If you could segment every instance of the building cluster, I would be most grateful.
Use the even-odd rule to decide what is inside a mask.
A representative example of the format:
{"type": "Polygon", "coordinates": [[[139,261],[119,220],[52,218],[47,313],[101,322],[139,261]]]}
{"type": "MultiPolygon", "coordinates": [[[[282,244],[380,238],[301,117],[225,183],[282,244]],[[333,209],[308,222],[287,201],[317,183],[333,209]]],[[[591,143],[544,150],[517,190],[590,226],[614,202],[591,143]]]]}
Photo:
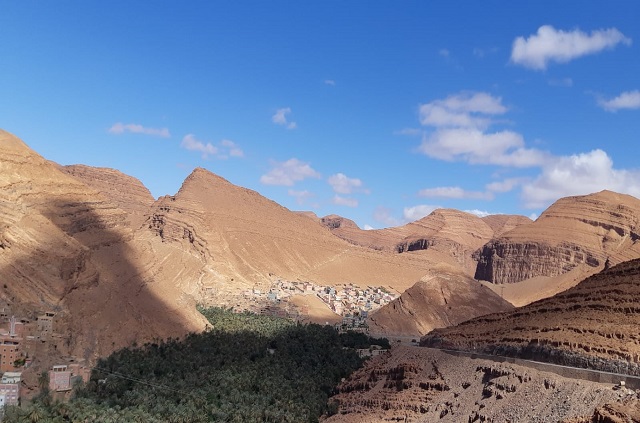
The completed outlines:
{"type": "Polygon", "coordinates": [[[342,323],[338,325],[341,329],[353,329],[365,327],[367,318],[369,313],[397,298],[398,294],[393,294],[381,287],[370,287],[362,288],[352,284],[346,284],[338,286],[324,286],[305,281],[289,281],[277,279],[267,291],[256,288],[243,292],[244,299],[250,304],[245,309],[258,313],[293,318],[304,318],[308,313],[308,309],[304,307],[300,308],[290,305],[288,301],[293,295],[312,295],[317,297],[321,300],[334,312],[343,317],[342,323]]]}

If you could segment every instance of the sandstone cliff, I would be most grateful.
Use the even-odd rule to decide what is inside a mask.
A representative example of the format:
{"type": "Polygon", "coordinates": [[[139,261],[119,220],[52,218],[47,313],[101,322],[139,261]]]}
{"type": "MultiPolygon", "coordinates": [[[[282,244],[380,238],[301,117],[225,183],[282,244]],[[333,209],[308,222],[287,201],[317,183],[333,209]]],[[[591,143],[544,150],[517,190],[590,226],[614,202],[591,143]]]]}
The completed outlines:
{"type": "Polygon", "coordinates": [[[151,206],[155,200],[148,189],[137,179],[114,169],[93,167],[82,165],[70,165],[59,167],[65,172],[75,177],[104,196],[120,209],[126,212],[132,228],[136,229],[141,226],[149,212],[151,206]]]}
{"type": "Polygon", "coordinates": [[[509,312],[489,315],[470,320],[453,327],[434,330],[422,339],[421,344],[428,346],[444,346],[460,349],[483,351],[494,354],[530,358],[581,367],[611,371],[617,373],[640,375],[640,337],[637,332],[640,327],[640,258],[616,266],[588,278],[567,291],[509,312]]]}
{"type": "Polygon", "coordinates": [[[512,283],[538,276],[558,276],[571,270],[579,265],[584,264],[597,271],[603,268],[605,264],[614,265],[623,261],[640,257],[640,201],[632,196],[605,191],[599,193],[582,196],[562,198],[549,207],[534,223],[518,226],[484,245],[474,256],[478,261],[475,278],[496,283],[512,283]]]}
{"type": "Polygon", "coordinates": [[[494,227],[500,231],[531,221],[527,218],[507,216],[488,220],[493,227],[482,219],[472,214],[450,209],[437,209],[429,215],[417,221],[402,226],[376,230],[361,230],[354,222],[336,215],[327,216],[322,219],[322,223],[338,236],[354,244],[378,250],[400,253],[428,250],[436,251],[447,257],[446,262],[460,266],[470,275],[475,274],[476,262],[472,256],[475,251],[494,237],[494,227]]]}
{"type": "Polygon", "coordinates": [[[511,310],[513,306],[489,289],[457,269],[446,266],[436,266],[416,284],[404,292],[400,297],[373,313],[369,320],[370,331],[374,333],[413,336],[421,336],[434,329],[455,325],[471,318],[486,314],[511,310]]]}

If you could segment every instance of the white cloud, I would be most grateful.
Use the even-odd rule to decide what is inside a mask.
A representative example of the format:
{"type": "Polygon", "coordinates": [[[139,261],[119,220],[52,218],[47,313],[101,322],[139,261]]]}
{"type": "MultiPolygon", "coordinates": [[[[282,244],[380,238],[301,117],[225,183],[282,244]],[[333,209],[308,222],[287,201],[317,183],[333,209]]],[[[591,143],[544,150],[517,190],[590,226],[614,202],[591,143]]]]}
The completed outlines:
{"type": "Polygon", "coordinates": [[[297,123],[287,119],[287,115],[291,114],[291,109],[288,107],[282,108],[277,110],[275,114],[272,117],[272,122],[279,125],[284,126],[288,129],[294,129],[297,127],[297,123]]]}
{"type": "Polygon", "coordinates": [[[301,181],[307,178],[314,178],[318,179],[322,176],[307,163],[303,162],[295,158],[292,158],[284,162],[273,162],[272,164],[273,168],[266,174],[261,176],[260,181],[266,185],[277,185],[292,186],[296,182],[301,181]]]}
{"type": "Polygon", "coordinates": [[[491,122],[489,116],[494,115],[498,115],[506,113],[507,109],[501,102],[501,98],[492,96],[489,94],[481,92],[464,92],[459,94],[450,96],[442,100],[435,100],[429,103],[421,105],[419,111],[421,124],[426,126],[443,127],[461,127],[486,128],[491,122]]]}
{"type": "Polygon", "coordinates": [[[188,134],[183,137],[181,144],[181,147],[190,151],[194,151],[202,153],[202,159],[208,159],[211,155],[218,159],[228,159],[229,156],[239,158],[244,156],[243,151],[233,141],[225,139],[220,142],[218,146],[215,145],[210,142],[206,142],[196,139],[195,134],[188,134]]]}
{"type": "Polygon", "coordinates": [[[309,198],[313,197],[313,194],[307,190],[303,190],[299,191],[291,189],[288,189],[288,194],[296,199],[296,204],[300,205],[304,204],[309,198]]]}
{"type": "Polygon", "coordinates": [[[430,157],[449,161],[462,160],[472,164],[489,164],[516,167],[528,167],[540,165],[547,159],[548,154],[536,149],[525,148],[524,140],[520,134],[510,131],[503,131],[492,133],[486,133],[480,130],[472,128],[455,128],[438,130],[424,138],[418,150],[430,157]]]}
{"type": "Polygon", "coordinates": [[[408,207],[404,208],[403,213],[403,217],[407,222],[411,222],[416,221],[430,214],[435,210],[442,207],[437,205],[416,205],[418,206],[408,207]]]}
{"type": "Polygon", "coordinates": [[[558,157],[551,161],[542,168],[542,173],[530,184],[524,186],[522,190],[522,197],[525,207],[535,209],[546,207],[559,198],[574,195],[583,195],[607,189],[640,197],[640,170],[633,171],[614,168],[612,159],[604,151],[597,149],[587,153],[558,157]]]}
{"type": "Polygon", "coordinates": [[[326,79],[325,81],[324,79],[324,84],[332,86],[335,86],[336,85],[335,81],[330,79],[326,79]]]}
{"type": "Polygon", "coordinates": [[[499,213],[494,213],[483,210],[473,209],[471,210],[464,210],[464,212],[469,213],[481,218],[496,214],[501,214],[499,213]]]}
{"type": "Polygon", "coordinates": [[[190,151],[196,151],[202,153],[202,157],[205,159],[211,155],[215,156],[218,152],[218,148],[208,142],[207,143],[197,140],[193,134],[188,134],[183,137],[183,139],[180,146],[190,151]]]}
{"type": "Polygon", "coordinates": [[[450,53],[448,49],[443,48],[439,50],[438,53],[441,56],[447,58],[450,56],[450,53]]]}
{"type": "Polygon", "coordinates": [[[502,181],[498,181],[487,184],[485,187],[487,191],[494,192],[503,193],[511,191],[518,186],[526,182],[527,178],[509,178],[502,181]]]}
{"type": "Polygon", "coordinates": [[[242,149],[238,147],[236,143],[230,140],[225,139],[221,141],[221,146],[225,147],[228,151],[228,155],[232,157],[244,157],[244,153],[242,149]]]}
{"type": "Polygon", "coordinates": [[[456,186],[457,187],[440,187],[423,189],[418,192],[418,195],[422,197],[440,198],[459,199],[468,199],[491,200],[495,196],[490,192],[472,191],[468,191],[456,186]]]}
{"type": "Polygon", "coordinates": [[[358,200],[353,198],[348,197],[344,197],[337,195],[335,195],[332,200],[332,204],[350,207],[354,208],[358,206],[358,200]]]}
{"type": "Polygon", "coordinates": [[[333,175],[328,178],[328,182],[332,187],[335,193],[342,194],[350,194],[357,190],[361,188],[363,184],[361,180],[356,178],[350,178],[342,173],[338,173],[333,175]]]}
{"type": "Polygon", "coordinates": [[[375,228],[370,225],[366,224],[364,226],[364,230],[374,230],[375,228]]]}
{"type": "Polygon", "coordinates": [[[607,100],[602,99],[598,102],[601,107],[608,111],[614,112],[621,109],[640,109],[640,90],[635,90],[622,93],[613,99],[607,100]]]}
{"type": "Polygon", "coordinates": [[[170,133],[168,128],[155,128],[145,127],[141,125],[137,124],[124,124],[119,122],[112,125],[108,132],[114,134],[122,134],[126,132],[142,134],[160,137],[165,138],[170,138],[170,133]]]}
{"type": "Polygon", "coordinates": [[[606,49],[610,49],[621,43],[630,45],[632,41],[615,28],[595,30],[588,34],[577,29],[572,31],[557,30],[548,24],[539,28],[536,34],[532,35],[528,38],[522,37],[517,37],[512,44],[511,62],[530,68],[538,70],[544,70],[550,62],[565,63],[585,55],[594,54],[606,49]]]}

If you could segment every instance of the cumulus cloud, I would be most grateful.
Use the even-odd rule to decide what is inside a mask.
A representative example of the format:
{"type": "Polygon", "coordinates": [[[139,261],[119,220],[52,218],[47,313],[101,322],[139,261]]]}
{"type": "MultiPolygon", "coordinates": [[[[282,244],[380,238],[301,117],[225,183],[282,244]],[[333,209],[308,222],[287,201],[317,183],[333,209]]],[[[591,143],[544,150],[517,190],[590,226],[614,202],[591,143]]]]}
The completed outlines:
{"type": "Polygon", "coordinates": [[[221,141],[221,145],[226,148],[229,156],[234,157],[244,157],[244,153],[242,149],[238,147],[236,143],[230,140],[225,139],[221,141]]]}
{"type": "Polygon", "coordinates": [[[450,161],[461,160],[473,164],[488,164],[513,167],[528,167],[540,165],[547,159],[547,153],[536,149],[526,148],[524,140],[520,134],[508,130],[492,133],[487,133],[474,128],[457,128],[451,129],[438,130],[431,134],[425,136],[418,150],[430,157],[450,161]]]}
{"type": "Polygon", "coordinates": [[[130,133],[134,133],[147,135],[160,137],[165,138],[170,138],[170,133],[168,128],[155,128],[145,127],[139,124],[124,124],[119,122],[112,125],[108,132],[114,134],[122,134],[126,132],[130,133]]]}
{"type": "Polygon", "coordinates": [[[505,130],[494,132],[485,131],[493,122],[494,116],[506,113],[507,109],[502,103],[501,98],[485,93],[463,93],[440,100],[436,100],[420,106],[420,121],[423,125],[435,127],[435,132],[425,133],[418,151],[430,157],[442,160],[453,161],[461,160],[473,164],[487,164],[517,167],[527,167],[539,165],[546,159],[546,153],[536,149],[526,148],[523,137],[516,132],[505,130]]]}
{"type": "Polygon", "coordinates": [[[603,150],[597,149],[586,153],[558,157],[551,161],[542,168],[542,173],[530,184],[523,186],[522,197],[525,207],[535,209],[546,207],[559,198],[574,195],[583,195],[607,189],[640,197],[640,170],[632,170],[615,169],[611,158],[603,150]]]}
{"type": "Polygon", "coordinates": [[[186,134],[183,138],[180,146],[190,151],[194,151],[202,153],[202,157],[205,159],[212,155],[216,155],[218,152],[218,148],[213,145],[209,142],[204,142],[196,139],[193,134],[186,134]]]}
{"type": "Polygon", "coordinates": [[[366,224],[365,224],[363,228],[365,230],[374,230],[375,228],[370,225],[366,224]]]}
{"type": "Polygon", "coordinates": [[[291,109],[288,107],[282,108],[277,110],[275,114],[272,117],[272,122],[278,125],[284,126],[288,129],[295,129],[297,126],[297,122],[289,121],[287,117],[291,113],[291,109]]]}
{"type": "Polygon", "coordinates": [[[511,62],[536,70],[545,70],[550,62],[565,63],[582,56],[594,54],[606,49],[611,49],[621,43],[630,45],[632,41],[615,28],[594,30],[589,34],[579,30],[568,31],[558,30],[548,24],[539,28],[537,33],[527,37],[517,37],[512,44],[511,62]]]}
{"type": "Polygon", "coordinates": [[[490,94],[479,92],[464,92],[459,94],[450,96],[442,100],[436,100],[420,106],[419,112],[421,125],[439,127],[462,127],[485,128],[491,123],[489,116],[503,114],[508,110],[501,102],[501,98],[491,96],[490,94]]]}
{"type": "Polygon", "coordinates": [[[350,194],[357,190],[361,189],[363,184],[361,180],[356,178],[350,178],[342,173],[338,173],[333,175],[328,178],[328,182],[332,187],[335,193],[342,194],[350,194]]]}
{"type": "Polygon", "coordinates": [[[332,200],[332,204],[350,207],[354,208],[358,206],[358,200],[353,198],[348,197],[344,197],[337,195],[335,195],[332,200]]]}
{"type": "Polygon", "coordinates": [[[418,206],[408,207],[404,208],[403,213],[403,217],[406,222],[411,222],[416,221],[430,214],[435,210],[442,207],[437,205],[416,205],[418,206]]]}
{"type": "Polygon", "coordinates": [[[609,100],[600,99],[598,103],[601,107],[607,111],[614,112],[621,109],[640,109],[640,90],[635,90],[622,93],[616,97],[609,100]]]}
{"type": "Polygon", "coordinates": [[[275,185],[292,186],[296,182],[309,178],[314,178],[318,179],[322,176],[307,163],[301,161],[296,158],[292,158],[284,162],[272,162],[272,169],[260,178],[261,183],[268,185],[275,185]]]}
{"type": "Polygon", "coordinates": [[[197,139],[194,134],[188,134],[183,137],[181,144],[181,147],[191,151],[193,151],[201,153],[203,159],[207,159],[212,156],[218,159],[228,159],[230,156],[239,158],[244,156],[243,150],[239,148],[236,143],[230,140],[222,140],[217,146],[209,142],[202,141],[197,139]]]}
{"type": "Polygon", "coordinates": [[[490,200],[494,198],[493,194],[491,192],[469,191],[463,189],[460,187],[457,186],[453,187],[440,187],[423,189],[418,192],[418,195],[422,197],[440,198],[459,199],[469,199],[490,200]]]}
{"type": "Polygon", "coordinates": [[[509,178],[502,181],[498,181],[487,184],[485,187],[488,191],[496,193],[503,193],[511,191],[518,186],[522,184],[528,180],[525,178],[509,178]]]}

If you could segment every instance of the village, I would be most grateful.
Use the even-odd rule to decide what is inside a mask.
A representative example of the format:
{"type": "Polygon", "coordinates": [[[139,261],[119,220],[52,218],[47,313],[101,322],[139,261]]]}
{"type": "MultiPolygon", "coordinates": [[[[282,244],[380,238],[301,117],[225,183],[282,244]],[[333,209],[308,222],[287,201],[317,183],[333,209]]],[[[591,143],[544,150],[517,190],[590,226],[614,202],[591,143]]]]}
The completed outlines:
{"type": "Polygon", "coordinates": [[[260,314],[290,318],[303,321],[309,316],[308,306],[297,307],[290,302],[291,297],[303,295],[314,296],[320,299],[329,309],[343,319],[334,326],[340,331],[352,330],[366,332],[368,331],[367,318],[371,312],[387,304],[399,296],[399,293],[392,293],[382,287],[359,287],[351,283],[334,286],[325,286],[306,281],[288,281],[277,278],[269,289],[264,291],[256,288],[244,291],[243,295],[246,305],[245,310],[260,314]]]}
{"type": "MultiPolygon", "coordinates": [[[[36,313],[35,318],[21,317],[16,317],[8,304],[0,302],[0,372],[2,376],[0,382],[0,421],[3,414],[5,405],[19,405],[27,389],[23,379],[23,371],[30,367],[35,356],[60,356],[60,354],[49,354],[49,350],[64,351],[64,337],[54,331],[56,313],[51,311],[36,313]]],[[[49,366],[47,386],[51,392],[62,393],[69,392],[77,381],[81,380],[85,382],[89,381],[90,369],[83,362],[72,357],[68,357],[53,365],[49,366]]]]}

